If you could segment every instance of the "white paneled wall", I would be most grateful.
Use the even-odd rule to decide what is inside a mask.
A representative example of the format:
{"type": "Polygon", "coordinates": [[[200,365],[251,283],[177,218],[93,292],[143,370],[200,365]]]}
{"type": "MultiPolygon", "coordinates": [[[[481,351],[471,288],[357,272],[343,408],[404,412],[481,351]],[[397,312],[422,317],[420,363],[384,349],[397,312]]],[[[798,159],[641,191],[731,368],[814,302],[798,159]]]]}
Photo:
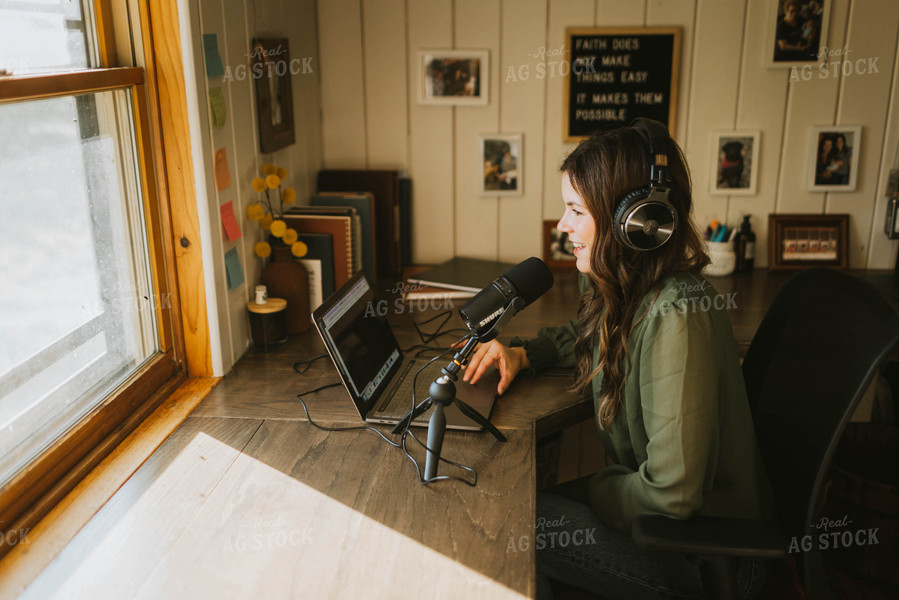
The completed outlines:
{"type": "Polygon", "coordinates": [[[684,149],[693,174],[696,220],[703,226],[714,218],[736,225],[748,213],[759,236],[756,266],[767,266],[767,215],[772,212],[849,213],[852,268],[893,268],[898,245],[882,235],[887,171],[895,165],[899,133],[899,60],[899,3],[894,0],[827,0],[831,10],[827,46],[849,50],[848,59],[873,58],[879,72],[836,76],[791,82],[789,69],[769,69],[763,64],[776,0],[318,0],[317,30],[321,57],[322,160],[327,168],[406,168],[414,183],[413,249],[416,262],[438,262],[457,254],[513,261],[541,253],[541,221],[561,216],[559,163],[573,145],[562,143],[563,77],[537,77],[536,65],[538,49],[556,50],[565,44],[564,29],[570,26],[680,26],[683,30],[675,137],[684,149]],[[490,104],[483,107],[422,106],[417,103],[417,51],[434,48],[473,48],[490,50],[490,104]],[[810,129],[814,125],[862,125],[858,185],[854,193],[808,192],[805,187],[810,129]],[[756,129],[762,131],[757,193],[753,196],[711,196],[708,192],[714,153],[710,143],[713,130],[756,129]],[[520,197],[478,197],[478,133],[522,133],[524,137],[524,195],[520,197]],[[529,66],[529,78],[507,78],[510,66],[517,71],[523,64],[529,66]]]}
{"type": "Polygon", "coordinates": [[[319,73],[321,69],[316,34],[316,9],[314,0],[190,0],[189,7],[199,94],[203,96],[208,88],[221,86],[228,114],[224,126],[218,130],[212,127],[208,97],[199,98],[204,145],[202,152],[205,164],[194,168],[206,174],[209,213],[212,221],[214,270],[223,366],[226,372],[249,347],[249,334],[246,305],[260,276],[262,262],[254,253],[254,244],[263,238],[258,225],[246,218],[246,207],[259,198],[250,185],[252,178],[261,174],[263,165],[270,162],[286,168],[289,174],[285,185],[295,188],[299,198],[307,198],[314,190],[316,173],[321,167],[321,142],[319,73]],[[296,143],[272,154],[262,154],[259,149],[254,80],[243,71],[250,63],[251,39],[256,38],[288,38],[290,59],[311,58],[312,73],[302,73],[302,62],[291,80],[292,86],[296,143]],[[206,77],[202,53],[202,34],[216,34],[222,62],[226,69],[225,77],[206,77]],[[245,279],[244,284],[229,292],[225,273],[224,254],[233,247],[237,249],[245,279]],[[232,184],[221,191],[216,191],[213,176],[212,159],[219,148],[226,149],[232,184]],[[232,244],[225,235],[220,219],[220,206],[231,201],[244,236],[232,244]]]}

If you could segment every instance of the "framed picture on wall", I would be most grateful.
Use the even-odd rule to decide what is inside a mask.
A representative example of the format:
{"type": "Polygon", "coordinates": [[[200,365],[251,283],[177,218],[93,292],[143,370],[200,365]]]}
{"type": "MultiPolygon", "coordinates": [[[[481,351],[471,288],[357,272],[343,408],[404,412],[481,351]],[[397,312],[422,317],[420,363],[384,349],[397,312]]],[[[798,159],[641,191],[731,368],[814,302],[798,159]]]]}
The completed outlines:
{"type": "Polygon", "coordinates": [[[418,52],[419,61],[419,103],[438,105],[488,105],[489,69],[489,52],[485,50],[461,50],[443,49],[441,50],[422,50],[418,52]]]}
{"type": "Polygon", "coordinates": [[[710,195],[754,195],[756,191],[759,151],[760,131],[715,131],[712,136],[712,153],[714,160],[710,170],[710,195]]]}
{"type": "Polygon", "coordinates": [[[546,220],[543,223],[543,261],[548,267],[556,269],[573,268],[576,263],[576,257],[573,252],[573,246],[566,232],[560,232],[557,228],[558,221],[546,220]]]}
{"type": "Polygon", "coordinates": [[[289,50],[287,38],[277,38],[265,39],[257,38],[252,41],[250,53],[252,65],[251,69],[256,94],[260,149],[261,153],[270,153],[295,143],[289,50]]]}
{"type": "Polygon", "coordinates": [[[861,136],[861,126],[820,126],[812,128],[808,152],[807,189],[811,191],[852,192],[856,187],[861,136]]]}
{"type": "Polygon", "coordinates": [[[849,214],[769,214],[769,269],[775,270],[798,269],[813,266],[829,266],[843,269],[848,268],[849,236],[848,224],[849,214]]]}
{"type": "Polygon", "coordinates": [[[479,134],[479,138],[480,182],[480,196],[515,196],[523,194],[523,146],[521,134],[479,134]]]}
{"type": "Polygon", "coordinates": [[[826,53],[821,50],[826,47],[826,40],[829,23],[830,6],[833,0],[767,0],[769,7],[767,54],[765,60],[768,68],[791,68],[795,66],[814,65],[827,60],[826,53]]]}

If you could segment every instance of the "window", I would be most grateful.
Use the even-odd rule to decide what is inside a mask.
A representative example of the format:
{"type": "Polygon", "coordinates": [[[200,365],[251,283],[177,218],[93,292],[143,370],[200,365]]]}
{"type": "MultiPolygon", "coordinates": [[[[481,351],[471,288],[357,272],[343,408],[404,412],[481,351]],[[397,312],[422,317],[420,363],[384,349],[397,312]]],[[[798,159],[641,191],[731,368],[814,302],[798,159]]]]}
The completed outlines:
{"type": "Polygon", "coordinates": [[[105,0],[0,0],[0,169],[0,352],[0,523],[13,521],[178,371],[172,347],[171,299],[161,241],[159,212],[151,166],[144,72],[138,68],[109,68],[113,51],[103,40],[110,36],[111,20],[105,0]]]}

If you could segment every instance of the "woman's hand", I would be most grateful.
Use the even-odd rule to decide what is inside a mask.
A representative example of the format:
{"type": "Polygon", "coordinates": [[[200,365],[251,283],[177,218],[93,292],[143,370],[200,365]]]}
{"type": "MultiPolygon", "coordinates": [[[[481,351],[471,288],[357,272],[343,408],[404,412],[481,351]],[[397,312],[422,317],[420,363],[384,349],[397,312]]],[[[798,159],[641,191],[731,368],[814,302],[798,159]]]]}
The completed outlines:
{"type": "Polygon", "coordinates": [[[520,371],[530,366],[525,351],[523,347],[510,348],[495,340],[493,340],[485,344],[479,344],[465,369],[463,380],[475,385],[490,365],[495,365],[501,374],[497,389],[497,394],[502,395],[520,371]]]}

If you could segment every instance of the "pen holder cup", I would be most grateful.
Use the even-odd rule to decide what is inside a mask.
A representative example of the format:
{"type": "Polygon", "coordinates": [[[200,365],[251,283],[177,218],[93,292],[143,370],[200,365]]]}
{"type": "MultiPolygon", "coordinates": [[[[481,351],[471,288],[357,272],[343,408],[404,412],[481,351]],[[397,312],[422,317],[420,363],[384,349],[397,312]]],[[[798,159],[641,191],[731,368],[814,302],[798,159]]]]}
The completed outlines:
{"type": "Polygon", "coordinates": [[[734,250],[733,242],[706,242],[707,246],[707,251],[710,258],[710,262],[704,269],[702,274],[715,277],[730,275],[734,272],[736,263],[736,254],[734,250]]]}

